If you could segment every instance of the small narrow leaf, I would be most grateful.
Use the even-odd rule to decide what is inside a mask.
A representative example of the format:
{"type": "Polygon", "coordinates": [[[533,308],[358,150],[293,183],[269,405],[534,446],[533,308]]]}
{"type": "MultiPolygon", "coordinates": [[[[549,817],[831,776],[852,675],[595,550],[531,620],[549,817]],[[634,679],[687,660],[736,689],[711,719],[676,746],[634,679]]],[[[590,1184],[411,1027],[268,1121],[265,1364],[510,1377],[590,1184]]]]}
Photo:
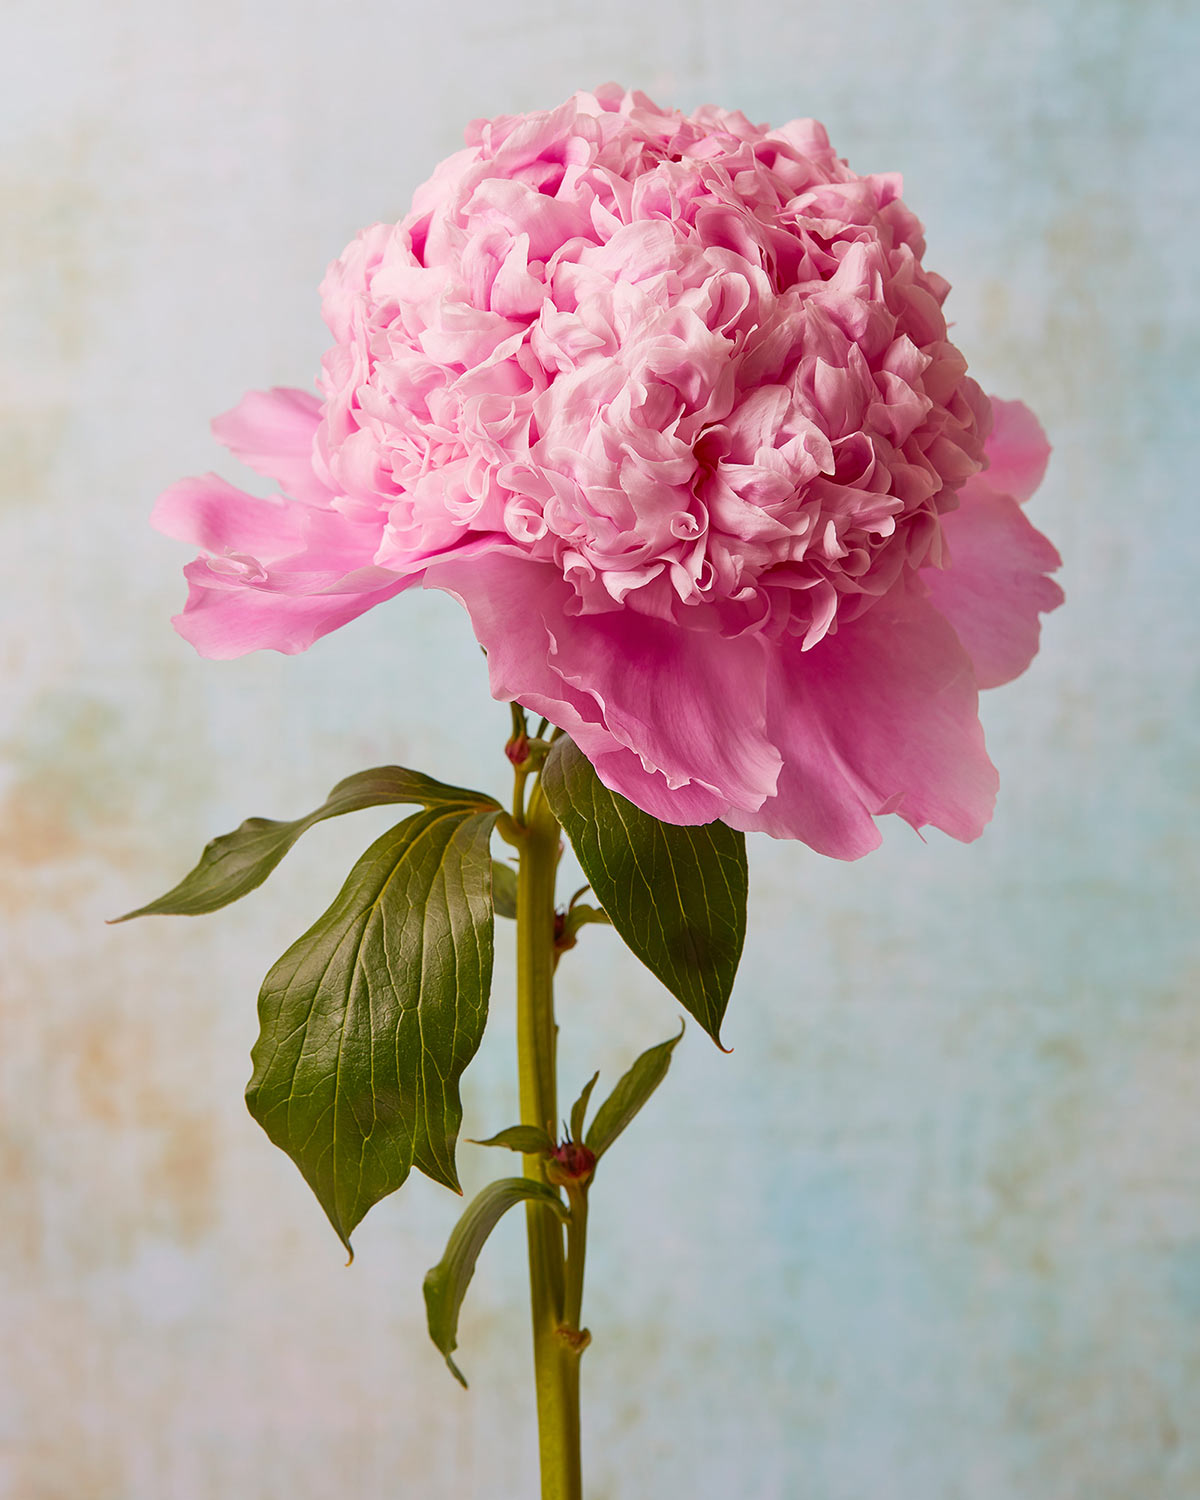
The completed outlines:
{"type": "Polygon", "coordinates": [[[452,1230],[442,1260],[428,1272],[424,1280],[424,1292],[430,1336],[445,1358],[450,1370],[465,1388],[468,1383],[451,1357],[457,1346],[457,1327],[460,1310],[480,1252],[498,1221],[509,1208],[522,1201],[540,1203],[564,1220],[569,1214],[555,1190],[533,1178],[508,1178],[491,1183],[474,1198],[452,1230]]]}
{"type": "Polygon", "coordinates": [[[610,1095],[599,1108],[587,1133],[585,1143],[597,1159],[604,1154],[640,1111],[667,1074],[673,1050],[683,1036],[683,1026],[677,1036],[642,1053],[629,1070],[623,1075],[610,1095]]]}
{"type": "Polygon", "coordinates": [[[201,915],[220,909],[260,886],[306,830],[326,819],[378,805],[412,802],[430,807],[460,805],[478,810],[500,807],[492,798],[474,791],[448,786],[420,773],[389,765],[355,774],[335,786],[322,806],[304,817],[288,822],[259,818],[248,819],[234,831],[209,841],[197,865],[178,885],[158,899],[115,920],[121,922],[145,915],[201,915]]]}
{"type": "Polygon", "coordinates": [[[541,776],[543,789],[611,923],[636,956],[662,981],[719,1045],[720,1026],[732,987],[744,942],[748,883],[744,835],[719,822],[692,827],[662,823],[605,787],[586,758],[565,735],[554,743],[541,776]]]}
{"type": "Polygon", "coordinates": [[[246,1100],[252,1114],[301,1170],[344,1243],[370,1207],[402,1184],[412,1166],[457,1191],[454,1148],[461,1119],[458,1080],[478,1047],[486,1018],[493,954],[489,840],[496,813],[453,804],[418,812],[383,835],[358,861],[332,906],[277,963],[264,981],[259,1001],[260,1031],[246,1100]]]}
{"type": "Polygon", "coordinates": [[[489,1139],[473,1140],[472,1144],[483,1146],[505,1147],[511,1150],[525,1154],[549,1154],[554,1148],[554,1143],[546,1130],[532,1125],[518,1125],[504,1129],[489,1139]]]}
{"type": "Polygon", "coordinates": [[[517,913],[517,872],[508,864],[494,859],[492,866],[492,878],[493,904],[496,915],[509,919],[515,920],[517,913]]]}
{"type": "Polygon", "coordinates": [[[608,914],[599,908],[584,903],[569,908],[565,915],[564,924],[564,933],[573,939],[582,926],[591,924],[612,925],[608,914]]]}
{"type": "Polygon", "coordinates": [[[598,1070],[584,1087],[579,1097],[571,1109],[569,1121],[570,1139],[574,1141],[583,1141],[583,1128],[587,1107],[593,1090],[599,1078],[598,1070]]]}

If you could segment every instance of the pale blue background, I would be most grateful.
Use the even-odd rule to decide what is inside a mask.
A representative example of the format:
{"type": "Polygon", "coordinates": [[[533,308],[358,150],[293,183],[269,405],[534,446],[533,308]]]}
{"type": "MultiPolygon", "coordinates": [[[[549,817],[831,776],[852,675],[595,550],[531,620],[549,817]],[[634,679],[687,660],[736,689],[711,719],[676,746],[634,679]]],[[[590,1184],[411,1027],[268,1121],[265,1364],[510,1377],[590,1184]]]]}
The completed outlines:
{"type": "MultiPolygon", "coordinates": [[[[1009,3],[575,0],[482,4],[72,0],[8,7],[2,110],[4,710],[2,1130],[0,1494],[11,1500],[294,1500],[529,1496],[535,1487],[520,1230],[507,1224],[487,1252],[463,1324],[464,1395],[425,1338],[419,1285],[458,1210],[449,1194],[417,1179],[362,1226],[352,1271],[299,1178],[241,1106],[260,975],[326,901],[386,812],[315,830],[262,892],[219,917],[105,929],[100,922],[173,881],[207,838],[251,813],[294,816],[349,770],[394,759],[502,790],[507,712],[490,702],[464,616],[441,595],[401,598],[300,657],[203,663],[170,632],[184,555],[145,526],[158,489],[219,462],[206,422],[248,388],[308,381],[325,342],[314,290],[325,264],[363,222],[394,216],[471,117],[552,105],[576,87],[615,78],[686,109],[710,100],[773,122],[812,113],[859,171],[902,169],[960,340],[985,388],[1029,401],[1052,434],[1056,457],[1032,515],[1061,546],[1069,605],[1050,619],[1035,668],[983,710],[1004,787],[994,827],[972,848],[890,826],[884,849],[852,867],[753,839],[751,932],[722,1056],[693,1031],[668,1082],[595,1189],[585,1372],[589,1500],[1193,1500],[1200,1491],[1200,950],[1197,932],[1196,418],[1197,16],[1181,2],[1009,3]]],[[[674,1027],[676,1009],[607,933],[591,930],[563,970],[563,1087],[618,1070],[674,1027]]],[[[507,931],[491,1028],[466,1087],[467,1134],[485,1134],[514,1118],[507,931]]],[[[497,1166],[463,1148],[469,1187],[497,1166]]]]}

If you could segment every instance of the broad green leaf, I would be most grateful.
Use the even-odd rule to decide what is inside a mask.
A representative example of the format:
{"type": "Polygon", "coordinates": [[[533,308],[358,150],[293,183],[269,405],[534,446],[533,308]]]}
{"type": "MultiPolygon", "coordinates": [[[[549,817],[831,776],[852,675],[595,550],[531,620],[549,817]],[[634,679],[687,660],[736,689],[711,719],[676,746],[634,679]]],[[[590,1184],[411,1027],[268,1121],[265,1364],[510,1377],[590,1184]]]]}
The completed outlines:
{"type": "Polygon", "coordinates": [[[493,905],[496,915],[515,920],[517,915],[517,872],[508,864],[501,861],[493,861],[492,872],[493,905]]]}
{"type": "Polygon", "coordinates": [[[260,886],[305,831],[328,818],[374,806],[395,803],[418,803],[427,806],[463,805],[478,809],[499,807],[492,798],[478,792],[447,786],[423,774],[391,765],[358,773],[337,784],[323,805],[305,817],[288,822],[259,818],[248,819],[232,832],[210,840],[195,868],[174,888],[156,900],[115,920],[121,922],[143,915],[197,915],[210,913],[234,901],[260,886]]]}
{"type": "Polygon", "coordinates": [[[442,1260],[428,1272],[424,1280],[424,1292],[430,1336],[445,1358],[450,1370],[465,1388],[468,1383],[451,1357],[457,1346],[457,1329],[459,1313],[481,1249],[500,1218],[510,1208],[520,1201],[540,1203],[564,1220],[569,1212],[553,1188],[535,1179],[527,1178],[509,1178],[492,1182],[474,1198],[452,1230],[442,1260]]]}
{"type": "Polygon", "coordinates": [[[525,1154],[545,1154],[554,1150],[554,1143],[547,1131],[539,1127],[527,1125],[517,1125],[505,1129],[488,1139],[471,1141],[475,1145],[502,1147],[525,1154]]]}
{"type": "Polygon", "coordinates": [[[554,743],[540,778],[552,810],[566,831],[586,876],[611,923],[628,946],[671,991],[719,1045],[719,1028],[732,988],[744,941],[748,882],[744,836],[719,822],[693,827],[664,824],[605,787],[586,758],[565,735],[554,743]]]}
{"type": "Polygon", "coordinates": [[[458,1080],[477,1049],[485,1024],[493,958],[489,838],[496,813],[453,804],[416,813],[379,838],[356,864],[331,908],[282,957],[267,976],[259,998],[260,1036],[253,1050],[254,1071],[246,1093],[250,1111],[270,1136],[298,1165],[348,1249],[350,1233],[372,1206],[403,1183],[412,1166],[458,1192],[453,1150],[461,1120],[458,1080]]]}
{"type": "Polygon", "coordinates": [[[582,1141],[583,1137],[582,1132],[588,1103],[599,1076],[598,1070],[584,1087],[570,1112],[569,1124],[570,1140],[575,1141],[582,1141]]]}
{"type": "Polygon", "coordinates": [[[636,1116],[665,1077],[668,1070],[673,1050],[683,1036],[683,1027],[677,1036],[642,1053],[620,1080],[612,1092],[599,1108],[587,1133],[585,1143],[597,1159],[601,1157],[636,1116]]]}

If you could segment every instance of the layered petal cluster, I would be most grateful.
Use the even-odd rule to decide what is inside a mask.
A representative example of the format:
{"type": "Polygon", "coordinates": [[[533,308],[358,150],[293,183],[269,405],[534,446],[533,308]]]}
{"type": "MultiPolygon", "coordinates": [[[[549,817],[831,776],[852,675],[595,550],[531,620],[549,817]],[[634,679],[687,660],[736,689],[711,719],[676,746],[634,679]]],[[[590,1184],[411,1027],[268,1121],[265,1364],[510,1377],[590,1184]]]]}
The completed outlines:
{"type": "Polygon", "coordinates": [[[293,652],[413,583],[447,590],[463,602],[487,654],[493,695],[519,701],[570,732],[608,785],[657,816],[681,824],[721,819],[853,858],[879,842],[874,817],[885,811],[971,839],[989,818],[996,785],[977,717],[977,689],[1017,676],[1037,649],[1038,615],[1059,603],[1055,552],[1018,508],[1040,479],[1048,451],[1036,421],[1017,403],[988,403],[948,336],[942,309],[948,284],[923,268],[921,226],[902,202],[898,177],[852,173],[813,120],[772,130],[711,107],[686,117],[610,86],[543,113],[480,122],[420,190],[402,222],[365,229],[331,267],[321,290],[332,343],[314,397],[292,390],[253,394],[214,425],[218,438],[285,492],[263,501],[210,478],[176,484],[159,501],[157,524],[202,548],[178,629],[206,655],[230,656],[263,646],[293,652]]]}

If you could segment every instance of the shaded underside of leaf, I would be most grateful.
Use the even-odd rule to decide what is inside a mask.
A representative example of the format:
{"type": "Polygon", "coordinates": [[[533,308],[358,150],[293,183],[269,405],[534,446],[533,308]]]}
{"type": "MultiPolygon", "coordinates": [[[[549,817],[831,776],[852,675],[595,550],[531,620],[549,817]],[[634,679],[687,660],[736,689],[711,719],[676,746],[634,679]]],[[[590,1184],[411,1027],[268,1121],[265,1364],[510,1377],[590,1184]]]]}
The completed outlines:
{"type": "Polygon", "coordinates": [[[451,1232],[442,1260],[426,1274],[424,1292],[430,1336],[445,1358],[450,1369],[465,1388],[467,1382],[451,1356],[457,1345],[457,1329],[459,1313],[481,1249],[500,1218],[510,1208],[520,1201],[541,1203],[564,1219],[568,1212],[555,1190],[538,1180],[529,1178],[509,1178],[492,1182],[473,1199],[451,1232]]]}
{"type": "Polygon", "coordinates": [[[567,736],[555,741],[540,777],[552,810],[565,830],[602,908],[625,942],[718,1043],[720,1027],[744,944],[748,885],[744,835],[719,822],[690,827],[663,823],[605,787],[586,758],[567,736]]]}
{"type": "Polygon", "coordinates": [[[417,803],[429,807],[457,805],[480,809],[498,807],[492,798],[474,791],[447,786],[421,773],[390,765],[360,772],[338,783],[319,809],[292,822],[250,817],[232,832],[213,839],[205,846],[197,866],[177,885],[160,898],[115,920],[119,922],[146,915],[201,915],[220,909],[260,886],[306,830],[323,820],[375,806],[398,803],[417,803]]]}
{"type": "Polygon", "coordinates": [[[493,958],[490,835],[497,812],[452,804],[417,813],[384,834],[358,861],[332,906],[281,958],[265,979],[259,999],[260,1035],[252,1053],[254,1072],[247,1089],[247,1106],[272,1139],[296,1162],[344,1242],[372,1205],[401,1185],[412,1167],[458,1191],[454,1149],[461,1120],[458,1080],[478,1047],[485,1024],[493,958]]]}
{"type": "Polygon", "coordinates": [[[496,915],[512,920],[517,918],[517,896],[518,880],[517,873],[510,864],[498,860],[493,862],[493,901],[496,915]]]}

